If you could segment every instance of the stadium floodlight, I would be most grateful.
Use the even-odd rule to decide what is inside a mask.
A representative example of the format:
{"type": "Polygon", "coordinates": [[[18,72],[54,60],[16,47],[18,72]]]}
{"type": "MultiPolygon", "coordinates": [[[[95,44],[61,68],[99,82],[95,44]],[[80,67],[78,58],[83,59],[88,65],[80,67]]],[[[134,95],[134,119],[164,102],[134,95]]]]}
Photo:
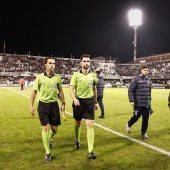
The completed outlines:
{"type": "Polygon", "coordinates": [[[132,28],[133,26],[134,32],[134,42],[133,40],[134,48],[134,62],[136,61],[137,47],[137,29],[140,24],[141,26],[142,15],[141,11],[137,9],[132,9],[134,10],[130,10],[128,14],[129,24],[132,28]]]}

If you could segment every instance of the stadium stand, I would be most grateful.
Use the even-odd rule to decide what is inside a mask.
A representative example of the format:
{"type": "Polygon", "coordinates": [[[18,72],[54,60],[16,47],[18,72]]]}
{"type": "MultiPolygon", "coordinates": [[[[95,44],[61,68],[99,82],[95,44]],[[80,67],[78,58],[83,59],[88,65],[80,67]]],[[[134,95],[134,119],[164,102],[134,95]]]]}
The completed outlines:
{"type": "MultiPolygon", "coordinates": [[[[151,77],[154,88],[170,88],[170,53],[165,53],[167,54],[163,54],[138,58],[137,58],[135,63],[130,62],[125,64],[119,63],[116,58],[112,59],[109,57],[98,57],[92,58],[91,67],[92,70],[100,69],[106,84],[106,87],[110,87],[110,83],[114,87],[128,87],[129,83],[134,76],[139,73],[138,69],[140,65],[144,63],[148,65],[150,70],[149,75],[151,77]]],[[[33,81],[37,74],[44,72],[44,66],[43,64],[46,57],[42,56],[19,55],[15,54],[0,54],[0,86],[19,86],[19,79],[22,78],[27,79],[30,85],[33,81]]],[[[63,84],[68,85],[70,81],[71,75],[80,68],[79,63],[80,59],[56,57],[56,68],[55,72],[61,76],[63,84]]]]}

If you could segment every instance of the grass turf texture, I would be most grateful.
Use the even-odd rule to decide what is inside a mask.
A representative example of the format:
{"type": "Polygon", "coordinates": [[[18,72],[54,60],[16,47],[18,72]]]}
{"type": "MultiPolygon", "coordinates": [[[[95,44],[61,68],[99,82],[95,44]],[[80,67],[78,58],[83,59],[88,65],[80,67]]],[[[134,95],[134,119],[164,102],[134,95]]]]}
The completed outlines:
{"type": "MultiPolygon", "coordinates": [[[[170,156],[166,155],[123,137],[104,130],[97,126],[95,126],[95,144],[94,149],[97,159],[95,160],[87,160],[87,144],[85,122],[82,122],[81,141],[81,149],[77,151],[74,147],[74,120],[70,114],[66,114],[66,121],[63,120],[61,115],[62,126],[59,126],[58,132],[54,138],[52,153],[52,162],[47,164],[44,160],[45,151],[43,145],[41,137],[41,127],[39,122],[38,115],[32,116],[29,111],[29,99],[31,91],[31,88],[21,92],[19,87],[0,87],[0,125],[1,129],[0,142],[0,169],[5,170],[31,170],[63,170],[86,170],[90,169],[103,170],[122,170],[141,169],[143,170],[170,169],[170,156]]],[[[149,127],[147,134],[152,139],[149,141],[143,141],[140,136],[141,122],[141,117],[132,127],[132,132],[129,136],[125,131],[125,124],[132,115],[132,108],[128,102],[127,93],[127,89],[109,88],[105,88],[104,95],[105,119],[99,119],[100,109],[95,113],[95,122],[98,124],[125,135],[165,150],[170,153],[170,111],[167,105],[167,101],[169,90],[167,89],[152,89],[152,106],[154,113],[150,116],[149,127]]],[[[69,88],[64,88],[66,103],[66,111],[72,114],[72,101],[69,94],[69,88]]],[[[35,102],[35,109],[37,106],[37,102],[35,102]]]]}

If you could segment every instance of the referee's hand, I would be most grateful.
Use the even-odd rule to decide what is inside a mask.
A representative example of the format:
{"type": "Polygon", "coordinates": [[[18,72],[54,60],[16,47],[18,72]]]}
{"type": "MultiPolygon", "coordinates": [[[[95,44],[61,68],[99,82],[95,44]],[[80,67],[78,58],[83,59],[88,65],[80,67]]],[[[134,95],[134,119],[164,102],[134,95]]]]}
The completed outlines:
{"type": "Polygon", "coordinates": [[[95,103],[94,105],[94,109],[97,110],[98,108],[98,103],[95,103]]]}
{"type": "Polygon", "coordinates": [[[35,117],[35,109],[32,107],[30,107],[30,111],[33,117],[34,115],[35,117]]]}
{"type": "Polygon", "coordinates": [[[80,106],[80,103],[78,99],[74,99],[74,105],[76,106],[80,106]]]}

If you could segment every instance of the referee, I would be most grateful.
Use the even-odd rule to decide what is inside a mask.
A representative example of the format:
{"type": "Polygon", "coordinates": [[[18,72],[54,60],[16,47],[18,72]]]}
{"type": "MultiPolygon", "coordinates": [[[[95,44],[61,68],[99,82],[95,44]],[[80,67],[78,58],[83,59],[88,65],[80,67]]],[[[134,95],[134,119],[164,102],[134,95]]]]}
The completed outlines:
{"type": "Polygon", "coordinates": [[[55,60],[52,58],[47,58],[45,61],[45,67],[46,71],[44,73],[40,74],[36,77],[31,95],[30,104],[30,111],[34,116],[35,112],[33,105],[34,107],[34,103],[36,96],[38,90],[39,94],[39,98],[38,109],[37,109],[39,116],[40,121],[42,128],[42,138],[44,146],[46,152],[45,156],[45,160],[46,162],[50,162],[51,161],[51,157],[52,137],[56,134],[58,127],[58,125],[61,125],[60,118],[60,111],[58,103],[58,92],[61,102],[62,102],[61,111],[65,112],[65,101],[64,94],[63,92],[61,79],[59,75],[55,74],[54,75],[55,64],[55,60]]]}
{"type": "Polygon", "coordinates": [[[76,149],[80,149],[80,137],[81,125],[81,121],[84,117],[86,124],[87,132],[88,152],[87,158],[90,159],[95,159],[96,157],[93,151],[94,139],[94,127],[93,129],[94,123],[94,109],[98,109],[97,100],[97,92],[96,87],[98,80],[96,76],[96,73],[90,71],[90,55],[86,54],[85,54],[80,57],[80,60],[81,70],[74,73],[72,76],[70,84],[70,94],[73,100],[73,105],[72,103],[73,111],[73,116],[75,120],[75,127],[74,125],[75,133],[75,147],[76,149]]]}

